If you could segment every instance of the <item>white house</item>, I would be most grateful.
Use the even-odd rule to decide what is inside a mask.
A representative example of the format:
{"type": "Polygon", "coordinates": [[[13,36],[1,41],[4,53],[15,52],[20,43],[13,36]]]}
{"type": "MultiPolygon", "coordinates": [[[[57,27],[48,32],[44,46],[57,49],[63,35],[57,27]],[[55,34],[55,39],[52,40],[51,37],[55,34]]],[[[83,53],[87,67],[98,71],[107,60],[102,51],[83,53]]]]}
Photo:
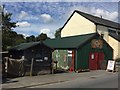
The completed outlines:
{"type": "Polygon", "coordinates": [[[98,17],[85,13],[84,13],[80,11],[75,10],[64,25],[61,30],[61,37],[65,37],[79,35],[91,33],[95,33],[96,32],[103,36],[104,40],[106,40],[109,45],[113,48],[114,52],[113,58],[115,59],[116,58],[120,58],[120,24],[115,22],[110,21],[102,18],[98,17]]]}

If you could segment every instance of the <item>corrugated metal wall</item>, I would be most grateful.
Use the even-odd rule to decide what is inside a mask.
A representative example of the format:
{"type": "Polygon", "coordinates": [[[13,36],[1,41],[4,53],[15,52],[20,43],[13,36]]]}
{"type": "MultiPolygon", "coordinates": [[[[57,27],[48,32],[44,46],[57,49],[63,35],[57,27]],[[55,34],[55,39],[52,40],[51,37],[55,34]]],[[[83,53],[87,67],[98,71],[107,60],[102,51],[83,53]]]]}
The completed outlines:
{"type": "Polygon", "coordinates": [[[89,58],[90,46],[88,43],[87,45],[80,47],[82,48],[77,49],[77,53],[76,57],[77,55],[76,59],[76,63],[75,68],[76,70],[81,69],[88,69],[89,62],[89,58]]]}
{"type": "MultiPolygon", "coordinates": [[[[113,50],[104,40],[103,43],[103,47],[100,49],[95,48],[97,49],[95,49],[91,47],[91,41],[87,41],[89,42],[85,42],[87,43],[83,45],[79,48],[73,51],[75,51],[75,56],[74,54],[75,58],[75,71],[79,70],[80,69],[84,70],[85,69],[89,69],[89,56],[90,52],[103,52],[105,56],[105,58],[104,58],[106,61],[112,59],[113,57],[113,50]]],[[[54,61],[58,61],[58,68],[67,69],[69,69],[71,66],[72,56],[69,54],[67,53],[70,52],[66,49],[67,50],[56,50],[54,51],[52,57],[53,55],[53,59],[54,61]]]]}
{"type": "Polygon", "coordinates": [[[75,68],[76,70],[83,69],[89,69],[89,53],[92,52],[103,52],[105,55],[105,60],[109,60],[113,58],[113,51],[111,47],[110,48],[106,42],[103,42],[103,48],[101,49],[94,49],[91,47],[91,43],[89,42],[87,43],[80,48],[78,49],[77,50],[76,55],[77,53],[76,58],[76,59],[75,63],[76,61],[75,65],[76,63],[75,68]]]}

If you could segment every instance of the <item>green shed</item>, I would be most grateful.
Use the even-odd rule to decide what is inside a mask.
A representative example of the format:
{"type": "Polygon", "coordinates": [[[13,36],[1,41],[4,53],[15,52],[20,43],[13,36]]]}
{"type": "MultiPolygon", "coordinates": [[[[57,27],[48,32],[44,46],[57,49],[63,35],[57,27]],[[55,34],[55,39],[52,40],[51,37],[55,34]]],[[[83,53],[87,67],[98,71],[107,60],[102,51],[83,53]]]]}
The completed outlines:
{"type": "Polygon", "coordinates": [[[53,60],[58,61],[59,65],[67,68],[71,71],[76,71],[89,69],[90,70],[95,70],[102,69],[103,66],[106,66],[107,62],[109,59],[113,59],[113,50],[109,44],[97,33],[90,33],[92,34],[87,34],[75,36],[61,38],[51,39],[44,41],[43,43],[47,46],[53,49],[54,49],[53,56],[53,60]]]}

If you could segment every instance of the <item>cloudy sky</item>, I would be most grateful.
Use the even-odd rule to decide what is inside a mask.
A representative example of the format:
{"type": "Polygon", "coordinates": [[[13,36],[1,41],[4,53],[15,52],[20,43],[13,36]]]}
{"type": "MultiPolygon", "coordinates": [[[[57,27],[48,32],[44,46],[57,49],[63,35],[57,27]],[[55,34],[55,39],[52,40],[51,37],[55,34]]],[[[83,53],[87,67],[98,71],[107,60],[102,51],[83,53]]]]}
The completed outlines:
{"type": "Polygon", "coordinates": [[[40,34],[41,33],[47,33],[48,36],[52,38],[54,37],[54,34],[57,29],[63,26],[66,21],[74,10],[78,10],[94,15],[98,16],[102,15],[103,18],[108,19],[112,21],[117,22],[118,16],[118,2],[5,2],[1,4],[4,4],[5,6],[5,11],[8,12],[12,13],[12,21],[14,21],[18,23],[16,24],[20,26],[14,29],[15,32],[22,34],[26,36],[34,35],[36,36],[40,34]]]}

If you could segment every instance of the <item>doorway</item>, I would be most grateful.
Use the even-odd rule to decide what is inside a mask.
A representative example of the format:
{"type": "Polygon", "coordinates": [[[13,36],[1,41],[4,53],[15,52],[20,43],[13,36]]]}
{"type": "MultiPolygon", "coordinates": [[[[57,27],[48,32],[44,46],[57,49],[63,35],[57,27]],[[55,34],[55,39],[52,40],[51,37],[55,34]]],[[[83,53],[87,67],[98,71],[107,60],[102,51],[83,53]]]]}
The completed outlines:
{"type": "Polygon", "coordinates": [[[104,59],[104,53],[102,52],[90,52],[89,57],[89,69],[92,70],[99,70],[100,68],[101,63],[104,59]]]}
{"type": "Polygon", "coordinates": [[[75,58],[74,53],[75,55],[74,50],[70,51],[72,52],[68,51],[68,56],[71,56],[69,57],[68,57],[70,62],[69,63],[69,71],[72,72],[73,72],[75,68],[74,69],[75,65],[75,58]]]}

